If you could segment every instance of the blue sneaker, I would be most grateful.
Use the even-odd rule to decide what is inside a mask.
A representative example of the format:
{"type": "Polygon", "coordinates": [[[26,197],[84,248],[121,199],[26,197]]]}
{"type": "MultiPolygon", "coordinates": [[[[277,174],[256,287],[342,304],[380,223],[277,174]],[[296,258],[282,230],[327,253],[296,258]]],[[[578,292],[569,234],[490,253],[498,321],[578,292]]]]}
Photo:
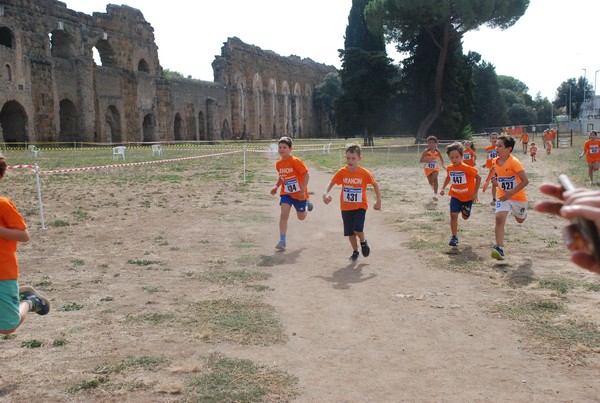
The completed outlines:
{"type": "Polygon", "coordinates": [[[458,244],[459,242],[457,237],[456,236],[452,236],[449,242],[449,246],[455,247],[459,245],[458,244]]]}
{"type": "Polygon", "coordinates": [[[310,212],[312,211],[314,207],[313,203],[312,203],[309,201],[306,202],[307,211],[310,212]]]}
{"type": "Polygon", "coordinates": [[[286,243],[282,241],[280,241],[276,246],[275,248],[278,250],[282,250],[282,251],[286,249],[286,243]]]}
{"type": "Polygon", "coordinates": [[[502,247],[496,246],[492,249],[491,256],[493,258],[499,260],[504,260],[505,258],[505,253],[502,247]]]}
{"type": "Polygon", "coordinates": [[[44,297],[36,290],[32,287],[28,286],[24,286],[19,288],[20,301],[27,301],[30,305],[30,312],[34,312],[40,315],[45,315],[49,312],[50,308],[50,302],[44,297]]]}

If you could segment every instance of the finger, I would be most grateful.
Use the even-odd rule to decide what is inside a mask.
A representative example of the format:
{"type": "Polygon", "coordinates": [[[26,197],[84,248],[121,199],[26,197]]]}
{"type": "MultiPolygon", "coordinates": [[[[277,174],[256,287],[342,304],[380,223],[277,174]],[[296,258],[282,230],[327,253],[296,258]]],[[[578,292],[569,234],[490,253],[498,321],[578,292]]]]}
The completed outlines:
{"type": "Polygon", "coordinates": [[[540,185],[539,189],[541,193],[561,199],[562,199],[562,195],[564,190],[560,185],[545,183],[541,185],[540,185]]]}
{"type": "Polygon", "coordinates": [[[571,256],[572,261],[579,266],[596,273],[600,275],[600,266],[591,255],[584,252],[578,251],[574,251],[571,256]]]}
{"type": "Polygon", "coordinates": [[[600,208],[592,207],[584,205],[576,205],[566,206],[566,205],[561,208],[560,213],[563,217],[571,219],[577,217],[582,217],[591,221],[595,223],[600,228],[600,208]]]}
{"type": "Polygon", "coordinates": [[[560,210],[563,205],[562,203],[558,202],[544,201],[540,201],[542,202],[538,202],[535,206],[535,210],[539,212],[552,214],[556,215],[560,215],[560,210]]]}
{"type": "Polygon", "coordinates": [[[565,205],[586,205],[592,207],[600,208],[600,194],[596,193],[588,192],[584,192],[568,193],[565,198],[565,205]]]}

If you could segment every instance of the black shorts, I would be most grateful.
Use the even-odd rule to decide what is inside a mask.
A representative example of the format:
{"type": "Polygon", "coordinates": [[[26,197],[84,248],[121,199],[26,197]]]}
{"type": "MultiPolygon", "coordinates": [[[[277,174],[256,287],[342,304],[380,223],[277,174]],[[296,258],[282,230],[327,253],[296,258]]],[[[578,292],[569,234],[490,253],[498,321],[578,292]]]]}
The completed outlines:
{"type": "Polygon", "coordinates": [[[342,215],[344,227],[344,236],[350,236],[355,234],[355,232],[363,232],[366,215],[366,210],[361,208],[359,209],[342,211],[342,215]]]}

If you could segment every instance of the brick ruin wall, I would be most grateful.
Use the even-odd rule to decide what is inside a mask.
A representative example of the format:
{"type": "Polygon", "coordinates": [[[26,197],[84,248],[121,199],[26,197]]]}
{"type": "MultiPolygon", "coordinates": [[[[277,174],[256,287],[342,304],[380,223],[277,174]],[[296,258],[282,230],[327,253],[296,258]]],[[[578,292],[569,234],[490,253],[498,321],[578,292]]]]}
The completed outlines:
{"type": "Polygon", "coordinates": [[[245,43],[234,37],[227,40],[213,63],[215,82],[179,78],[165,77],[160,63],[152,26],[145,20],[141,11],[127,6],[108,5],[106,12],[89,15],[68,9],[65,3],[54,0],[1,0],[0,5],[0,139],[6,143],[40,142],[82,142],[113,143],[234,139],[268,139],[288,135],[294,137],[330,137],[333,133],[327,125],[325,116],[313,107],[314,88],[335,68],[295,56],[284,57],[245,43]],[[98,51],[102,62],[100,66],[94,62],[94,48],[98,51]]]}

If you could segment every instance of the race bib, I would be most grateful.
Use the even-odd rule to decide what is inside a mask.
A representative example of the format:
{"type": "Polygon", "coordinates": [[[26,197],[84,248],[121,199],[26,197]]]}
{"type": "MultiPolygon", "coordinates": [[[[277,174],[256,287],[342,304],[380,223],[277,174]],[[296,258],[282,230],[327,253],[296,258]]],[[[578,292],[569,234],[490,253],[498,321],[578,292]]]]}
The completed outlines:
{"type": "Polygon", "coordinates": [[[363,197],[362,188],[344,187],[343,190],[343,199],[345,202],[356,203],[361,203],[363,199],[363,197]]]}
{"type": "Polygon", "coordinates": [[[469,153],[465,153],[463,156],[463,159],[466,160],[471,160],[471,155],[469,153]]]}
{"type": "Polygon", "coordinates": [[[594,145],[590,146],[589,150],[591,154],[595,154],[599,152],[599,146],[597,145],[594,145]]]}
{"type": "Polygon", "coordinates": [[[450,180],[451,184],[455,185],[459,185],[466,184],[467,182],[465,173],[462,171],[454,171],[450,172],[450,180]]]}
{"type": "Polygon", "coordinates": [[[429,161],[425,163],[425,167],[428,169],[437,169],[438,163],[435,159],[434,161],[429,161]]]}
{"type": "Polygon", "coordinates": [[[497,150],[495,149],[491,150],[489,150],[488,153],[488,158],[491,159],[496,158],[497,156],[497,150]]]}
{"type": "Polygon", "coordinates": [[[300,191],[300,187],[299,184],[298,179],[294,178],[295,179],[286,180],[284,183],[284,187],[286,192],[289,193],[294,193],[300,191]]]}
{"type": "Polygon", "coordinates": [[[504,191],[509,191],[514,189],[517,185],[516,177],[514,176],[510,176],[512,177],[498,177],[497,180],[498,186],[504,191]]]}

